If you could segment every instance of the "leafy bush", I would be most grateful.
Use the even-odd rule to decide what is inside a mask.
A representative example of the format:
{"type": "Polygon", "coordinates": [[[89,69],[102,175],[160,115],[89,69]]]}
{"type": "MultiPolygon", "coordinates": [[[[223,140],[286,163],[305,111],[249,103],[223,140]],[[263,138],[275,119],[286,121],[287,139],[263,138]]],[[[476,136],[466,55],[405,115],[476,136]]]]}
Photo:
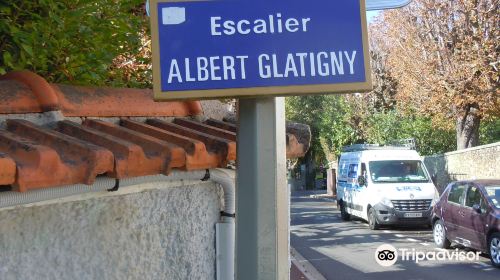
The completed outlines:
{"type": "MultiPolygon", "coordinates": [[[[51,82],[69,82],[75,84],[100,85],[146,86],[148,78],[132,77],[117,65],[117,60],[121,57],[133,57],[132,63],[148,60],[140,56],[143,45],[145,30],[148,21],[141,11],[144,0],[36,0],[32,1],[2,0],[0,4],[0,68],[0,74],[15,70],[30,70],[39,74],[51,82]]],[[[147,71],[134,74],[141,76],[151,75],[147,71]]]]}

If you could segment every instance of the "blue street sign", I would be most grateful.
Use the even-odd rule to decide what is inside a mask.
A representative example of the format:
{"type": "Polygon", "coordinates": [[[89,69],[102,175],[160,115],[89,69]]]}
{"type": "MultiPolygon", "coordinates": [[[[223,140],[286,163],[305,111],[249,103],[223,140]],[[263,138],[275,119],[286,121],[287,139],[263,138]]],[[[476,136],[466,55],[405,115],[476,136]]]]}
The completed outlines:
{"type": "Polygon", "coordinates": [[[150,5],[153,43],[154,85],[156,99],[207,98],[230,96],[284,95],[360,91],[371,89],[364,0],[345,1],[317,0],[307,2],[302,0],[248,1],[223,0],[215,1],[191,1],[153,0],[150,5]]]}

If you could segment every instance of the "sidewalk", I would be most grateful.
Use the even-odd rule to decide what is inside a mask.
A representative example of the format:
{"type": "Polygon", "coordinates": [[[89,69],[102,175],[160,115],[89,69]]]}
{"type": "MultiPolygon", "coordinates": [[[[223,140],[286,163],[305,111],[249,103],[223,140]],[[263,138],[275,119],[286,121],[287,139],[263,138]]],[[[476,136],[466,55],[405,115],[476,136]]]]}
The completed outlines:
{"type": "Polygon", "coordinates": [[[303,279],[312,280],[326,280],[316,269],[311,263],[307,260],[297,251],[292,247],[290,247],[290,251],[291,261],[292,265],[290,271],[290,280],[299,280],[303,279]]]}
{"type": "Polygon", "coordinates": [[[320,199],[332,202],[336,202],[336,196],[334,195],[328,195],[326,190],[304,190],[302,191],[292,191],[291,196],[293,197],[304,196],[317,199],[320,199]]]}
{"type": "Polygon", "coordinates": [[[308,279],[298,268],[293,262],[290,271],[290,280],[310,280],[312,279],[308,279]]]}
{"type": "Polygon", "coordinates": [[[327,193],[327,191],[325,190],[293,190],[292,192],[291,190],[291,195],[294,196],[305,196],[318,195],[322,195],[327,193]]]}

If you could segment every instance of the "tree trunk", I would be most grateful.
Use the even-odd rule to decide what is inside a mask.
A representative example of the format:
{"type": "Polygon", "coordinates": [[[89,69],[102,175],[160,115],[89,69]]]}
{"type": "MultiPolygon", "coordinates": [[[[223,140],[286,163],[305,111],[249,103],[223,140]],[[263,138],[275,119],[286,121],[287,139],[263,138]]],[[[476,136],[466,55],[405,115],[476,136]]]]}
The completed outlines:
{"type": "Polygon", "coordinates": [[[477,146],[479,143],[479,130],[481,118],[479,114],[479,106],[476,104],[468,104],[462,114],[458,116],[456,125],[457,137],[457,150],[469,148],[477,146]]]}
{"type": "Polygon", "coordinates": [[[303,163],[305,166],[304,183],[305,181],[305,189],[308,190],[314,189],[315,183],[315,178],[316,174],[315,173],[314,154],[312,149],[309,149],[306,154],[305,154],[303,163]]]}

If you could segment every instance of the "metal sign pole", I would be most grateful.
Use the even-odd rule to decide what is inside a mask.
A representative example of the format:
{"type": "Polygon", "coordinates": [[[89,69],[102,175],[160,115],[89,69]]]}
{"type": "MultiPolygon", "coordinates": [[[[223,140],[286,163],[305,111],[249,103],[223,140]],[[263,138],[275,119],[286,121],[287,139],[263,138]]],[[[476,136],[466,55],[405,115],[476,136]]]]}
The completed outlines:
{"type": "Polygon", "coordinates": [[[289,238],[288,234],[289,218],[289,196],[286,184],[286,160],[285,117],[284,98],[268,98],[239,99],[238,161],[238,167],[236,201],[236,280],[248,280],[289,279],[289,238]]]}
{"type": "Polygon", "coordinates": [[[286,152],[284,98],[275,96],[285,96],[368,91],[372,90],[366,18],[365,0],[345,1],[317,0],[314,5],[305,5],[303,0],[257,1],[202,1],[180,0],[150,0],[153,65],[153,88],[155,100],[210,99],[225,97],[241,98],[239,107],[238,156],[236,231],[236,280],[288,279],[289,273],[289,209],[289,191],[286,184],[286,152]]]}

